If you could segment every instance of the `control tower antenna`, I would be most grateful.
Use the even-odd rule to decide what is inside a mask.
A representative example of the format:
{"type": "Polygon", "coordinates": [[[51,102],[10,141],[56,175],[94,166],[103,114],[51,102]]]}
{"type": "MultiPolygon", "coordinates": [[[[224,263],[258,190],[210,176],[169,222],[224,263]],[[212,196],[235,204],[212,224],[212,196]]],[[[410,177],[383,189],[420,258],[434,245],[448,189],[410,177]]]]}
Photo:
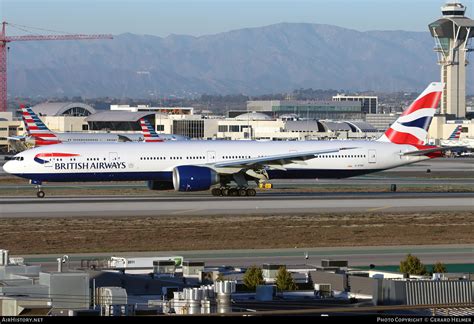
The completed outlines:
{"type": "Polygon", "coordinates": [[[466,113],[466,67],[469,63],[467,56],[473,49],[470,45],[470,41],[474,34],[474,21],[465,16],[466,7],[458,1],[448,1],[441,9],[443,17],[430,24],[429,29],[436,45],[434,49],[438,57],[438,63],[441,68],[441,80],[444,84],[444,87],[441,102],[441,114],[452,114],[459,118],[464,118],[466,113]]]}

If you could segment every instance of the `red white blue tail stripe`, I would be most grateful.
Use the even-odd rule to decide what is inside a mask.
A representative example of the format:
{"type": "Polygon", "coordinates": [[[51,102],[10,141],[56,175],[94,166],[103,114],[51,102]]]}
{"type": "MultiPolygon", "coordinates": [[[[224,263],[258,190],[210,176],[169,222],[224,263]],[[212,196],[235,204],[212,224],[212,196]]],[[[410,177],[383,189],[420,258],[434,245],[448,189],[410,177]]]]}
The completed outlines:
{"type": "Polygon", "coordinates": [[[455,140],[460,138],[460,136],[462,129],[462,125],[457,125],[453,132],[449,137],[448,139],[451,140],[455,140]]]}
{"type": "Polygon", "coordinates": [[[429,85],[423,92],[403,113],[390,127],[378,141],[391,142],[397,144],[424,145],[426,142],[429,126],[438,106],[441,96],[443,87],[442,83],[434,82],[429,85]]]}
{"type": "Polygon", "coordinates": [[[31,108],[22,106],[21,108],[22,112],[22,118],[28,135],[33,137],[42,139],[45,141],[51,141],[55,143],[59,143],[57,136],[52,132],[48,128],[34,112],[31,108]]]}
{"type": "Polygon", "coordinates": [[[145,142],[161,142],[163,141],[156,132],[153,126],[146,118],[141,118],[140,121],[141,128],[144,136],[145,142]]]}

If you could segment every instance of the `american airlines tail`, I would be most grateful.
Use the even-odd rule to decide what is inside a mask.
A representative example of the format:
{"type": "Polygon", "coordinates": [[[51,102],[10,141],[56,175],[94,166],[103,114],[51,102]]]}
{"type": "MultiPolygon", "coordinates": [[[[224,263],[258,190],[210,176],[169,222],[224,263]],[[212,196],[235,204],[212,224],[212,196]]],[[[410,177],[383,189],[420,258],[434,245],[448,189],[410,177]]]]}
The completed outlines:
{"type": "Polygon", "coordinates": [[[443,84],[439,82],[432,82],[416,99],[390,127],[378,141],[385,142],[390,142],[396,144],[406,144],[418,147],[426,145],[428,131],[431,121],[438,107],[442,92],[443,84]]]}
{"type": "Polygon", "coordinates": [[[141,128],[144,136],[145,142],[164,142],[156,132],[153,126],[146,118],[141,118],[140,121],[141,128]]]}
{"type": "Polygon", "coordinates": [[[58,137],[47,127],[30,107],[26,107],[22,105],[21,107],[22,113],[22,118],[26,128],[27,134],[35,139],[36,146],[55,144],[61,143],[58,137]]]}
{"type": "Polygon", "coordinates": [[[460,139],[460,135],[462,130],[462,125],[457,125],[453,132],[449,137],[448,140],[456,140],[460,139]]]}

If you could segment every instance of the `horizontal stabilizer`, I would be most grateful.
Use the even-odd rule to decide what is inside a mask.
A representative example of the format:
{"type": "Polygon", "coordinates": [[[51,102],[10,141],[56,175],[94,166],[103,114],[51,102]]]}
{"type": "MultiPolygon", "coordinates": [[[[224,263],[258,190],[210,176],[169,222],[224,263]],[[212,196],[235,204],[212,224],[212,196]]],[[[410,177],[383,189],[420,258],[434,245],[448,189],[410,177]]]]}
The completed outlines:
{"type": "MultiPolygon", "coordinates": [[[[453,149],[453,147],[437,147],[435,148],[428,149],[413,151],[407,152],[400,154],[403,156],[422,156],[428,154],[437,152],[441,152],[448,151],[453,149]]],[[[457,145],[456,149],[462,148],[458,146],[457,145]]]]}
{"type": "Polygon", "coordinates": [[[25,141],[26,139],[26,137],[24,136],[9,136],[8,135],[7,140],[20,141],[25,141]]]}

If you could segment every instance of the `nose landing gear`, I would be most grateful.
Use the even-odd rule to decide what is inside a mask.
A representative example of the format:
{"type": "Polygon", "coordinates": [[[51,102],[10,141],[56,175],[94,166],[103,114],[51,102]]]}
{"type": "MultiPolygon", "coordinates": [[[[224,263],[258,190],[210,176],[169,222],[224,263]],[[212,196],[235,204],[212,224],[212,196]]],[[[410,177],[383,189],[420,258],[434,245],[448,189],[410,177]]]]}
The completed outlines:
{"type": "Polygon", "coordinates": [[[39,198],[43,198],[45,197],[45,193],[42,189],[42,181],[30,180],[30,184],[34,184],[36,189],[37,189],[37,197],[39,198]]]}
{"type": "Polygon", "coordinates": [[[44,198],[45,196],[45,192],[41,190],[38,190],[37,193],[37,197],[40,198],[44,198]]]}

